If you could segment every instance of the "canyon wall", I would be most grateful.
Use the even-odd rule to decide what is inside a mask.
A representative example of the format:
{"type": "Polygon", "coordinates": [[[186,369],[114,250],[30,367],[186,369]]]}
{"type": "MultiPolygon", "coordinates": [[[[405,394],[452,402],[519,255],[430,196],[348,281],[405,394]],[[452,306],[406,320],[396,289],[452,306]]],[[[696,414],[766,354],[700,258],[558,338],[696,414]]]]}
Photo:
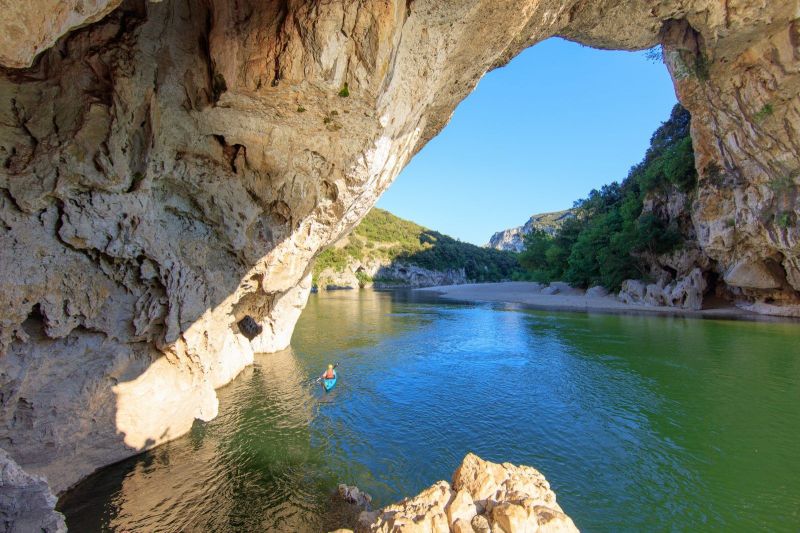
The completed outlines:
{"type": "Polygon", "coordinates": [[[795,305],[800,282],[797,212],[800,39],[798,2],[735,0],[664,0],[656,3],[621,0],[369,0],[364,2],[279,0],[43,1],[34,9],[19,3],[0,14],[0,280],[0,445],[27,471],[46,476],[55,491],[62,491],[92,470],[185,433],[195,418],[210,419],[218,412],[214,389],[231,380],[259,352],[285,347],[310,289],[310,262],[316,254],[351,229],[368,211],[413,154],[441,130],[458,104],[487,70],[501,66],[526,47],[556,34],[601,48],[642,49],[661,42],[682,103],[690,110],[701,190],[691,212],[701,246],[715,271],[744,297],[765,306],[795,305]]]}

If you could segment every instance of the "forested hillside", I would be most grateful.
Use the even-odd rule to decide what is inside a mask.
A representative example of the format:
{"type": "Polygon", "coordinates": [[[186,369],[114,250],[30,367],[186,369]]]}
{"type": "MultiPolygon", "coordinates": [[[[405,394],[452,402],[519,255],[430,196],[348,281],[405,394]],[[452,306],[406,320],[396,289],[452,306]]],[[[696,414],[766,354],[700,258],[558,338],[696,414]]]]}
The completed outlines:
{"type": "MultiPolygon", "coordinates": [[[[467,280],[479,282],[509,279],[515,274],[521,273],[516,254],[481,247],[461,241],[400,218],[385,210],[373,208],[349,236],[318,256],[314,268],[315,282],[326,269],[341,273],[356,263],[363,264],[378,262],[386,264],[393,263],[415,266],[433,271],[443,271],[464,269],[467,280]]],[[[362,282],[372,281],[370,276],[363,270],[356,272],[362,282]]]]}
{"type": "Polygon", "coordinates": [[[685,236],[676,220],[664,214],[644,209],[646,200],[666,195],[671,191],[691,194],[696,186],[696,175],[692,145],[689,133],[690,114],[678,103],[673,109],[670,118],[656,130],[643,160],[632,168],[625,179],[591,191],[588,197],[575,202],[576,216],[564,222],[560,232],[552,236],[540,230],[533,231],[525,237],[525,249],[518,259],[527,272],[519,277],[542,281],[563,280],[578,286],[602,285],[611,290],[618,290],[623,281],[630,278],[646,278],[649,268],[648,259],[656,255],[669,252],[679,246],[685,236]]]}

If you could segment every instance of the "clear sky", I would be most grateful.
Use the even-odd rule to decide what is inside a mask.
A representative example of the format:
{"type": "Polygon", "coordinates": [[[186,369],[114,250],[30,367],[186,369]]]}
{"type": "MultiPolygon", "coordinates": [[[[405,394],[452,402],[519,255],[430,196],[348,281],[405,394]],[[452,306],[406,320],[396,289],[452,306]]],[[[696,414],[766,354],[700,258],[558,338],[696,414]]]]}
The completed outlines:
{"type": "Polygon", "coordinates": [[[427,227],[475,244],[484,245],[495,231],[521,225],[533,214],[570,208],[574,200],[585,197],[591,189],[625,177],[631,166],[642,159],[653,131],[666,119],[677,98],[665,66],[646,59],[644,53],[593,50],[561,39],[551,39],[527,49],[506,66],[488,73],[471,95],[460,104],[446,128],[417,154],[379,201],[378,206],[427,227]]]}

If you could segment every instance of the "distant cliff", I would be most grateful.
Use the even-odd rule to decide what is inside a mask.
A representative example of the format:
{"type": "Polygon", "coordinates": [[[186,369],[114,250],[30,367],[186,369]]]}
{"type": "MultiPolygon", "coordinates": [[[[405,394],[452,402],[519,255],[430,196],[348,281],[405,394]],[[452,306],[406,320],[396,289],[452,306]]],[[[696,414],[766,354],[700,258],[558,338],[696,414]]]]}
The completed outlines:
{"type": "Polygon", "coordinates": [[[313,285],[319,289],[350,288],[364,287],[374,283],[376,287],[399,286],[412,286],[416,287],[465,283],[469,281],[499,281],[511,278],[520,268],[516,257],[508,252],[489,249],[466,243],[398,217],[387,211],[374,208],[353,231],[318,256],[313,271],[313,285]]]}
{"type": "Polygon", "coordinates": [[[551,236],[555,235],[566,220],[575,216],[574,209],[569,209],[560,211],[536,214],[532,215],[528,221],[523,225],[518,227],[507,229],[493,234],[486,247],[504,251],[521,252],[524,247],[524,235],[530,233],[534,230],[541,230],[551,236]]]}

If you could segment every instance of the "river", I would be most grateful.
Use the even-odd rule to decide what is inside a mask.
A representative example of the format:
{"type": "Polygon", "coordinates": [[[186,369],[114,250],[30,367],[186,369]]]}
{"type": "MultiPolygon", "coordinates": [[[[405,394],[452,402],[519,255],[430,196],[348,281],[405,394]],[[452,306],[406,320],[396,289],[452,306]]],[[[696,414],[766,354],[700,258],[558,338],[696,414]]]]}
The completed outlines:
{"type": "Polygon", "coordinates": [[[319,531],[344,525],[346,515],[329,497],[339,482],[354,484],[371,494],[378,506],[412,495],[439,479],[448,479],[469,450],[487,459],[532,465],[547,475],[563,509],[583,531],[666,531],[670,530],[799,531],[800,511],[800,323],[756,322],[533,311],[513,306],[445,302],[424,293],[361,290],[312,295],[296,329],[290,350],[264,355],[220,392],[220,416],[209,422],[196,422],[189,434],[146,453],[98,471],[59,500],[71,531],[319,531]],[[339,362],[339,384],[327,395],[312,380],[332,361],[339,362]]]}

